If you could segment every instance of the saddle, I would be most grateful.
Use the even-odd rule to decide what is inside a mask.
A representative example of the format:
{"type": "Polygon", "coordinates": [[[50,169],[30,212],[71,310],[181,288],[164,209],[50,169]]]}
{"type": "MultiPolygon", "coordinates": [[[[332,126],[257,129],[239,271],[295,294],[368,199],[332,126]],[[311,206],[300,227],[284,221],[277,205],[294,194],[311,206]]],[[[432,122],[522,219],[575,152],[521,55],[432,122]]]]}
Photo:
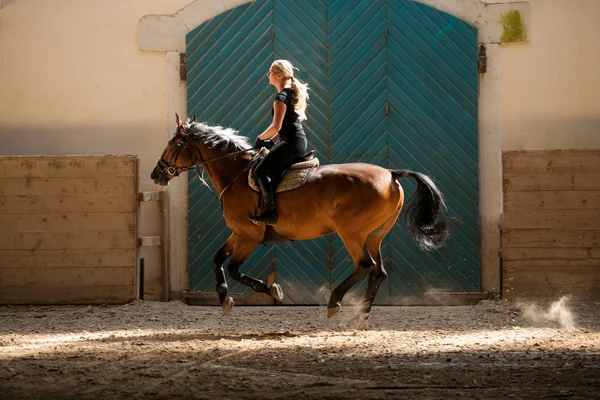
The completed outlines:
{"type": "MultiPolygon", "coordinates": [[[[313,150],[302,156],[291,166],[284,172],[276,188],[276,193],[293,190],[303,185],[308,178],[313,168],[320,165],[318,158],[315,157],[317,151],[313,150]]],[[[260,192],[260,190],[254,179],[254,167],[252,167],[249,172],[248,177],[248,183],[251,189],[256,192],[260,192]]],[[[258,152],[253,161],[255,165],[270,151],[263,147],[258,152]]]]}

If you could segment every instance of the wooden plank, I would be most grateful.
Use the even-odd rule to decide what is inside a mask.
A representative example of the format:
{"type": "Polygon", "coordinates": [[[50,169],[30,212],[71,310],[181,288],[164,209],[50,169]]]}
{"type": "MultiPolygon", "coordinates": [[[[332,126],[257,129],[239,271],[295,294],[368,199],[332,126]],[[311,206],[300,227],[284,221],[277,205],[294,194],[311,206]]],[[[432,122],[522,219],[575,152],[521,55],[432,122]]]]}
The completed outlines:
{"type": "Polygon", "coordinates": [[[135,236],[135,232],[128,232],[124,231],[118,232],[109,231],[107,232],[51,232],[27,233],[0,233],[0,250],[10,250],[63,249],[134,249],[136,245],[135,236]]]}
{"type": "Polygon", "coordinates": [[[121,196],[134,191],[134,181],[135,177],[131,176],[114,177],[106,176],[99,178],[42,178],[32,177],[10,178],[0,178],[0,194],[9,195],[72,195],[93,194],[121,196]]]}
{"type": "Polygon", "coordinates": [[[509,248],[503,249],[502,255],[504,261],[529,260],[580,260],[585,259],[600,258],[600,248],[545,248],[509,248]]]}
{"type": "Polygon", "coordinates": [[[528,172],[545,172],[549,171],[558,172],[600,172],[600,150],[590,149],[592,150],[531,150],[503,152],[503,170],[508,173],[515,172],[523,173],[528,172]]]}
{"type": "Polygon", "coordinates": [[[503,287],[503,297],[512,301],[519,301],[532,300],[538,302],[543,300],[550,301],[557,301],[563,296],[568,296],[575,301],[600,301],[600,291],[597,286],[591,286],[583,287],[579,284],[569,285],[563,283],[557,284],[543,284],[523,283],[521,284],[508,284],[503,287]]]}
{"type": "Polygon", "coordinates": [[[0,195],[0,214],[37,213],[66,213],[76,211],[80,213],[94,212],[99,213],[122,212],[135,212],[136,204],[136,196],[133,191],[130,193],[119,196],[105,195],[73,195],[55,196],[45,195],[41,196],[31,195],[12,196],[0,195]]]}
{"type": "Polygon", "coordinates": [[[59,178],[94,178],[127,176],[131,176],[135,177],[136,161],[136,155],[125,155],[121,156],[16,156],[0,157],[0,178],[42,177],[59,178]]]}
{"type": "Polygon", "coordinates": [[[0,291],[0,304],[11,304],[15,305],[26,304],[46,305],[55,304],[122,304],[134,300],[134,290],[133,285],[107,286],[88,286],[54,287],[35,285],[21,286],[3,287],[0,291]]]}
{"type": "Polygon", "coordinates": [[[583,292],[600,294],[600,260],[595,260],[588,265],[577,265],[561,260],[556,262],[546,261],[537,261],[535,265],[527,264],[520,262],[514,262],[503,265],[503,292],[527,292],[534,297],[538,294],[543,296],[547,289],[554,296],[570,294],[577,295],[583,292]]]}
{"type": "Polygon", "coordinates": [[[19,268],[32,267],[37,268],[60,267],[67,267],[82,268],[93,267],[97,268],[106,267],[131,267],[135,265],[134,254],[134,249],[110,249],[108,252],[106,249],[94,250],[87,249],[81,250],[47,250],[40,249],[36,250],[0,250],[0,269],[5,268],[19,268]]]}
{"type": "Polygon", "coordinates": [[[131,285],[133,288],[134,269],[131,265],[130,267],[81,268],[62,267],[34,268],[21,267],[19,268],[6,268],[0,269],[0,287],[27,285],[50,286],[72,286],[131,285]]]}
{"type": "Polygon", "coordinates": [[[503,269],[508,273],[526,271],[536,271],[541,273],[541,275],[554,271],[561,271],[565,270],[574,272],[580,269],[587,271],[595,271],[600,275],[600,258],[589,258],[585,259],[567,260],[562,259],[554,260],[525,260],[503,261],[503,269]]]}
{"type": "Polygon", "coordinates": [[[504,196],[504,212],[511,212],[515,210],[528,210],[543,209],[562,210],[579,209],[600,210],[600,191],[525,191],[521,192],[509,191],[505,191],[504,196]]]}
{"type": "Polygon", "coordinates": [[[503,220],[503,229],[510,229],[547,228],[560,229],[600,229],[600,210],[534,210],[530,211],[526,210],[509,210],[504,213],[503,220]]]}
{"type": "Polygon", "coordinates": [[[596,191],[600,190],[600,172],[563,173],[551,172],[544,173],[528,172],[524,173],[518,172],[503,174],[503,187],[505,191],[596,191]]]}
{"type": "Polygon", "coordinates": [[[600,248],[600,230],[582,230],[574,229],[570,230],[560,229],[508,229],[503,231],[502,238],[502,249],[525,247],[523,248],[541,247],[585,248],[600,248]]]}
{"type": "Polygon", "coordinates": [[[77,214],[65,213],[55,214],[0,214],[0,233],[43,231],[66,231],[70,232],[87,231],[134,231],[136,228],[136,215],[133,213],[87,213],[77,214]]]}

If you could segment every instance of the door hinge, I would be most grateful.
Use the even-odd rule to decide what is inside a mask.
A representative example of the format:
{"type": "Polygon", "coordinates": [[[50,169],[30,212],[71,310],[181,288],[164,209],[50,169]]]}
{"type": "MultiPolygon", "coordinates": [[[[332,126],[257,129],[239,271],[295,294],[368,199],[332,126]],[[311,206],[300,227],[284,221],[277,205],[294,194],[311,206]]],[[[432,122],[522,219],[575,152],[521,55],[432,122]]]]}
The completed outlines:
{"type": "Polygon", "coordinates": [[[484,45],[480,45],[479,49],[478,62],[478,69],[479,73],[485,73],[487,70],[487,63],[486,48],[484,45]]]}
{"type": "Polygon", "coordinates": [[[389,104],[386,100],[385,107],[385,115],[388,116],[389,114],[389,104]]]}
{"type": "Polygon", "coordinates": [[[182,81],[186,81],[187,76],[186,63],[186,54],[184,53],[180,53],[180,59],[179,70],[180,80],[182,81]]]}

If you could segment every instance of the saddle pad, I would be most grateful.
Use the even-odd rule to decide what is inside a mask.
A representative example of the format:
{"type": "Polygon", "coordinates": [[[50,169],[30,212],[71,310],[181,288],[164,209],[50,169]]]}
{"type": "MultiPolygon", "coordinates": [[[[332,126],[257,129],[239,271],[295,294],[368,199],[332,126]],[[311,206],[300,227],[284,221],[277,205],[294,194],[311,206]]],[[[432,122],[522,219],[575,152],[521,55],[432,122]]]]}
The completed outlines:
{"type": "MultiPolygon", "coordinates": [[[[303,185],[306,181],[310,173],[313,168],[320,165],[317,157],[310,160],[294,164],[287,169],[276,189],[276,193],[293,190],[303,185]]],[[[248,177],[248,183],[251,189],[257,192],[261,192],[254,178],[253,169],[250,169],[248,177]]]]}

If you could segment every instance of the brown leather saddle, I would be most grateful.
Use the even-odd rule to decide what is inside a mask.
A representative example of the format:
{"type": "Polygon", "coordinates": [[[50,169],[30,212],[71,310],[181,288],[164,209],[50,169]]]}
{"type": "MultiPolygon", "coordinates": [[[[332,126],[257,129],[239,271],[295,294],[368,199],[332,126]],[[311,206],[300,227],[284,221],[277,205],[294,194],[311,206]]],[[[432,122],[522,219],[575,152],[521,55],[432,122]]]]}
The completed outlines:
{"type": "MultiPolygon", "coordinates": [[[[320,165],[318,158],[316,158],[316,151],[312,150],[302,156],[292,165],[287,169],[285,171],[280,179],[276,189],[276,193],[293,190],[303,185],[308,178],[314,167],[316,167],[320,165]]],[[[251,189],[257,192],[261,192],[254,178],[254,167],[249,171],[248,178],[248,183],[251,189]]],[[[262,148],[255,157],[256,161],[257,162],[269,153],[266,148],[262,148]]]]}

